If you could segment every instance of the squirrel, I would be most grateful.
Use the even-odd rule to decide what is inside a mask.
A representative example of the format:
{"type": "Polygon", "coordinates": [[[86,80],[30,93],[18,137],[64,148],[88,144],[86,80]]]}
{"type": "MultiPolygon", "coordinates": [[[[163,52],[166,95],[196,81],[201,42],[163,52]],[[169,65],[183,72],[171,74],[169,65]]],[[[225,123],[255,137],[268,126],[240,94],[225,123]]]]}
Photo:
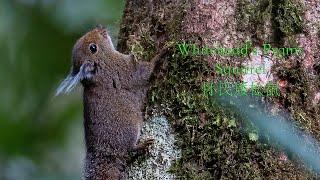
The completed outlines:
{"type": "Polygon", "coordinates": [[[162,61],[162,57],[166,52],[166,48],[162,49],[150,62],[144,61],[135,61],[133,55],[126,55],[119,52],[115,49],[106,28],[98,26],[79,39],[75,44],[72,51],[72,67],[70,73],[57,89],[56,95],[69,92],[80,82],[83,86],[84,126],[86,153],[84,175],[86,180],[111,180],[126,179],[126,167],[129,161],[132,152],[146,152],[146,149],[155,141],[152,139],[148,139],[142,142],[138,140],[143,121],[143,115],[142,110],[146,97],[150,78],[156,66],[162,61]]]}

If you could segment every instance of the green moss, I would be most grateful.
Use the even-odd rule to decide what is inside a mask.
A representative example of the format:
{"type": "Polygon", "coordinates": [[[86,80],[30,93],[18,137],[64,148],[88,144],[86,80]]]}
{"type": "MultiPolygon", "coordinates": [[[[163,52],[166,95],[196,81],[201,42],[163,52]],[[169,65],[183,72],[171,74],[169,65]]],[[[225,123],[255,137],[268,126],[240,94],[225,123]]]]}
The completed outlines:
{"type": "Polygon", "coordinates": [[[277,11],[277,15],[275,19],[278,23],[279,24],[279,28],[284,35],[286,36],[290,36],[294,34],[301,33],[303,29],[303,13],[304,9],[303,4],[299,2],[301,1],[289,0],[284,0],[283,2],[279,4],[277,11]]]}
{"type": "Polygon", "coordinates": [[[131,36],[131,38],[129,42],[130,44],[131,50],[130,48],[130,53],[133,54],[137,61],[138,60],[145,60],[152,59],[152,57],[156,50],[155,47],[155,43],[153,39],[148,32],[140,32],[142,33],[138,36],[131,36]]]}
{"type": "Polygon", "coordinates": [[[182,150],[182,157],[175,162],[170,170],[180,179],[211,179],[240,177],[249,179],[267,177],[280,178],[305,177],[305,175],[289,162],[278,162],[276,154],[271,147],[257,141],[260,137],[257,129],[250,125],[245,125],[245,117],[239,117],[239,115],[228,111],[223,108],[213,100],[209,101],[207,97],[202,94],[201,83],[209,75],[209,71],[207,63],[190,57],[182,57],[176,54],[168,60],[167,73],[164,80],[157,80],[151,90],[151,95],[149,101],[149,105],[161,104],[177,133],[178,145],[182,150]],[[288,174],[282,177],[280,168],[287,168],[288,174]],[[244,133],[242,128],[244,125],[251,134],[244,133]]]}
{"type": "Polygon", "coordinates": [[[237,31],[250,32],[253,39],[253,41],[273,42],[277,43],[281,45],[282,41],[284,37],[288,37],[290,43],[294,43],[292,36],[302,32],[303,28],[303,16],[304,8],[303,4],[299,1],[293,0],[260,0],[252,2],[248,0],[237,0],[237,6],[236,13],[235,17],[237,21],[237,31]],[[270,32],[267,31],[272,28],[273,32],[273,36],[270,36],[270,32]],[[268,23],[270,25],[268,28],[268,23]]]}
{"type": "Polygon", "coordinates": [[[308,98],[308,96],[312,95],[314,91],[313,92],[312,82],[310,82],[310,78],[312,80],[309,75],[305,70],[303,66],[298,64],[291,68],[287,68],[284,66],[279,66],[274,69],[277,75],[280,79],[284,79],[288,81],[289,86],[294,88],[286,88],[286,96],[281,98],[284,102],[284,106],[288,107],[289,111],[290,111],[294,118],[302,127],[301,128],[306,130],[311,133],[318,139],[320,139],[319,126],[314,119],[320,119],[320,113],[314,109],[312,105],[312,98],[308,98]]]}
{"type": "Polygon", "coordinates": [[[180,36],[179,31],[176,31],[177,26],[178,27],[181,27],[182,23],[186,13],[185,6],[186,3],[183,3],[180,10],[176,12],[174,13],[176,13],[173,17],[173,18],[166,22],[166,30],[170,32],[169,37],[169,39],[176,39],[180,36]]]}
{"type": "Polygon", "coordinates": [[[253,1],[247,0],[237,0],[237,4],[235,18],[236,18],[237,26],[237,30],[240,31],[245,32],[249,32],[256,38],[263,39],[263,35],[267,33],[265,27],[265,23],[268,22],[271,17],[272,5],[272,0],[260,0],[252,2],[253,1]]]}

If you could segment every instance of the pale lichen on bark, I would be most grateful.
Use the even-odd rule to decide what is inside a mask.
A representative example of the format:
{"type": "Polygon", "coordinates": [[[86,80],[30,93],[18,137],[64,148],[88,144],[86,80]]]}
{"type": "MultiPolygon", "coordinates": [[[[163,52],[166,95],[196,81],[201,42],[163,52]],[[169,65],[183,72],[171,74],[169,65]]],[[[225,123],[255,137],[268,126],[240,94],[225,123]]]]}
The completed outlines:
{"type": "Polygon", "coordinates": [[[144,125],[142,129],[142,133],[140,137],[141,141],[142,140],[150,138],[156,139],[154,143],[151,147],[148,156],[145,160],[141,162],[137,161],[133,163],[130,167],[129,174],[129,179],[135,180],[148,179],[153,179],[158,180],[167,179],[165,180],[175,179],[174,175],[168,172],[170,169],[172,161],[180,157],[180,152],[179,148],[175,144],[175,139],[172,133],[173,132],[168,121],[165,117],[154,117],[147,121],[144,125]]]}

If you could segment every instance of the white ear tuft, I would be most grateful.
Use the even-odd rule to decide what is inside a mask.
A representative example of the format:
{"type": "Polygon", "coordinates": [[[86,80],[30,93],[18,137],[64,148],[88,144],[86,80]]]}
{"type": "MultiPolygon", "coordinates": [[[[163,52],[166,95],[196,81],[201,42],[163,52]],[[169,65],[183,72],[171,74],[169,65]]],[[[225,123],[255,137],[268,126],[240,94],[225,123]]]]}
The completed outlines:
{"type": "Polygon", "coordinates": [[[109,42],[113,50],[114,49],[115,50],[113,43],[109,35],[107,35],[109,42]]]}

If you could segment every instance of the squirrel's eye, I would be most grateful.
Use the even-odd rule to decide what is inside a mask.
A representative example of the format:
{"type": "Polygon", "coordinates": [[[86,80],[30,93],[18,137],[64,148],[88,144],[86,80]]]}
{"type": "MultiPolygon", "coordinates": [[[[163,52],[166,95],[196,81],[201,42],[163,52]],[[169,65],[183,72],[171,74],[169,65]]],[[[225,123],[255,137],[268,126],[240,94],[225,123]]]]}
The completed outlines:
{"type": "Polygon", "coordinates": [[[97,52],[97,48],[96,44],[92,43],[89,45],[89,48],[92,54],[93,54],[97,52]]]}

